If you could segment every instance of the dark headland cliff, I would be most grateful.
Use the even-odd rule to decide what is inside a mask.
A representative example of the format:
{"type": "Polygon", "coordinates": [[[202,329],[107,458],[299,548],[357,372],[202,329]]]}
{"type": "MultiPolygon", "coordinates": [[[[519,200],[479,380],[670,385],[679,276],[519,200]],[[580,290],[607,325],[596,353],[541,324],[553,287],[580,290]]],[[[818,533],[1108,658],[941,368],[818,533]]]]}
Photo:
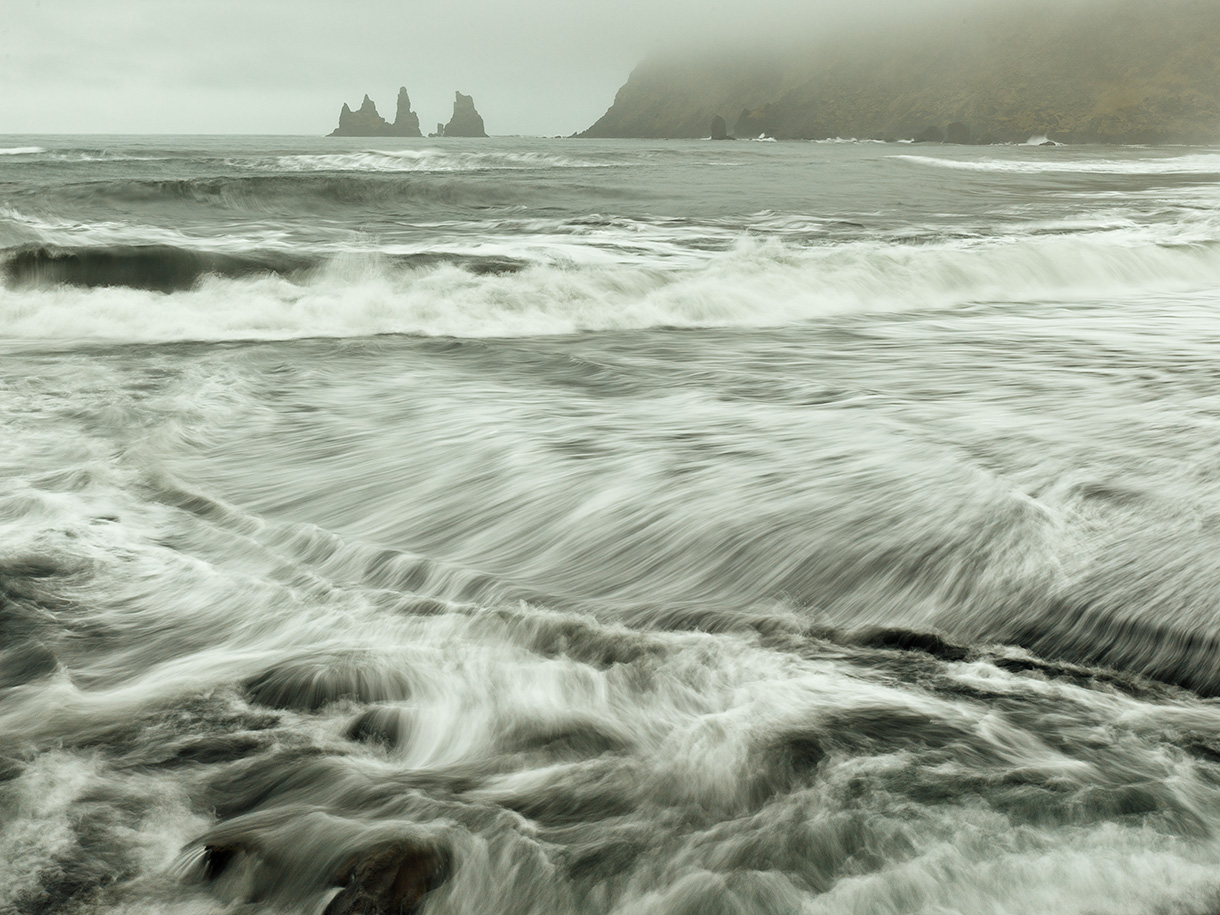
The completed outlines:
{"type": "Polygon", "coordinates": [[[1037,134],[1068,143],[1205,143],[1220,140],[1220,4],[1217,0],[1079,0],[1073,3],[1042,2],[976,9],[971,14],[880,31],[865,29],[765,48],[747,47],[654,57],[636,68],[603,117],[581,135],[589,137],[707,137],[717,117],[738,137],[917,139],[957,142],[1021,142],[1037,134]]]}

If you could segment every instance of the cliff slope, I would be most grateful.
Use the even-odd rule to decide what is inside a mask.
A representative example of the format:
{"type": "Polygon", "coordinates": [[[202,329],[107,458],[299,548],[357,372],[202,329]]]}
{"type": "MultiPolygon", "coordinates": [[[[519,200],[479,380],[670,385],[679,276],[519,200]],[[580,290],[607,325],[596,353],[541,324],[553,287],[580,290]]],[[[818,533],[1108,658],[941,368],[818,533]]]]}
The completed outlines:
{"type": "Polygon", "coordinates": [[[860,31],[833,42],[814,38],[780,53],[718,54],[645,62],[632,73],[608,112],[582,136],[706,137],[713,117],[724,117],[738,135],[817,139],[837,136],[884,139],[949,136],[961,142],[1021,141],[1040,133],[1065,142],[1159,143],[1220,141],[1220,4],[1212,0],[1086,0],[1071,4],[1036,3],[893,29],[884,33],[860,31]]]}

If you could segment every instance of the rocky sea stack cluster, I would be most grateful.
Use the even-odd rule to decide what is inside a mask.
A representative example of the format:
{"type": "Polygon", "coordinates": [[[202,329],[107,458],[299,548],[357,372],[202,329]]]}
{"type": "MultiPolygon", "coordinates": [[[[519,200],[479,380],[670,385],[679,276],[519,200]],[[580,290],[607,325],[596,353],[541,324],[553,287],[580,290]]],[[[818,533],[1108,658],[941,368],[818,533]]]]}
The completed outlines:
{"type": "MultiPolygon", "coordinates": [[[[409,96],[405,87],[400,87],[397,99],[396,117],[393,123],[388,123],[378,112],[375,104],[366,93],[359,109],[354,111],[345,103],[340,111],[338,127],[327,136],[336,137],[421,137],[419,117],[411,108],[409,96]]],[[[447,125],[438,124],[437,133],[429,136],[486,137],[483,120],[474,105],[472,97],[456,92],[452,118],[447,125]]]]}
{"type": "Polygon", "coordinates": [[[374,103],[366,93],[360,108],[354,111],[345,103],[341,109],[338,127],[328,136],[345,136],[362,137],[381,136],[418,137],[422,136],[417,115],[411,108],[410,98],[405,87],[400,87],[397,99],[396,115],[393,124],[389,123],[378,113],[374,103]]]}
{"type": "Polygon", "coordinates": [[[976,7],[969,16],[930,17],[899,28],[803,38],[795,33],[763,49],[742,41],[727,49],[652,57],[635,69],[603,117],[580,135],[590,137],[719,138],[723,121],[726,136],[811,140],[841,138],[982,144],[1025,141],[1040,136],[1067,143],[1209,143],[1220,140],[1220,55],[1215,52],[1220,29],[1220,4],[1212,0],[1082,0],[1071,3],[1030,0],[1029,4],[976,7]]]}

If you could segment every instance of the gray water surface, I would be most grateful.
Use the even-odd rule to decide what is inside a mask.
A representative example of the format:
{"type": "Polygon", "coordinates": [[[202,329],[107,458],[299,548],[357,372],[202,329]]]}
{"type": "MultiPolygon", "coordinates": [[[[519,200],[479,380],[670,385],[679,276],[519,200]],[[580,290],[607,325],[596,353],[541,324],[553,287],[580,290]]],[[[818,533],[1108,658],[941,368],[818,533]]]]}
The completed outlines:
{"type": "Polygon", "coordinates": [[[7,137],[0,144],[0,912],[322,913],[347,859],[396,840],[443,850],[447,867],[422,913],[1210,913],[1220,904],[1220,616],[1220,150],[870,144],[7,137]]]}

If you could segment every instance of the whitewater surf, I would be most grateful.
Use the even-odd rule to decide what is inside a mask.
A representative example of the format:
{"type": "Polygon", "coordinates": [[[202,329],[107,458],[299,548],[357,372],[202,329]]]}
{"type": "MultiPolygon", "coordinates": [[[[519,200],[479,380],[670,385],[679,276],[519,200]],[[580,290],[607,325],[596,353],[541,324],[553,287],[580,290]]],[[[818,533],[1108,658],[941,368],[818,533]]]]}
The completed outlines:
{"type": "Polygon", "coordinates": [[[5,137],[0,147],[0,911],[26,913],[347,913],[383,884],[424,913],[1199,913],[1220,906],[1220,615],[1220,387],[1220,151],[1200,148],[941,147],[867,143],[5,137]]]}

